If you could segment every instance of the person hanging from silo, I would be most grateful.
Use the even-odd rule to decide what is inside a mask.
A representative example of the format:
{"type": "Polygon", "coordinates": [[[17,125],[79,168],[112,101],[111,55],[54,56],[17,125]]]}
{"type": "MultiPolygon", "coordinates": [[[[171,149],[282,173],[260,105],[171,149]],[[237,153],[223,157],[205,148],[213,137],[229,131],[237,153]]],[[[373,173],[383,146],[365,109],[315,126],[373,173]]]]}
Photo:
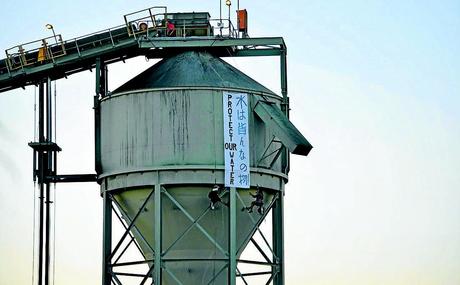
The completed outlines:
{"type": "Polygon", "coordinates": [[[252,204],[248,207],[244,207],[243,206],[242,211],[247,210],[249,214],[253,212],[253,207],[256,206],[259,208],[257,210],[259,214],[263,215],[264,211],[264,203],[263,199],[264,199],[263,191],[257,186],[257,190],[256,194],[249,193],[255,200],[250,203],[252,204]]]}
{"type": "Polygon", "coordinates": [[[219,194],[221,189],[220,188],[218,185],[215,185],[212,189],[208,194],[208,197],[210,201],[210,206],[212,210],[215,210],[217,203],[219,203],[219,202],[227,206],[228,208],[228,203],[227,203],[223,201],[222,200],[219,194]]]}

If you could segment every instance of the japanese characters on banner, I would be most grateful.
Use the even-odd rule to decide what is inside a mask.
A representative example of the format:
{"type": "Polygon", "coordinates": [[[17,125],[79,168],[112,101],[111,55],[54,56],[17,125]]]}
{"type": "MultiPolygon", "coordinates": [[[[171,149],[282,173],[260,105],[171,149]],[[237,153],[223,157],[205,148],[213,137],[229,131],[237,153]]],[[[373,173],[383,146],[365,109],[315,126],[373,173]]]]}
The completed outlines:
{"type": "Polygon", "coordinates": [[[239,93],[223,92],[224,134],[224,145],[225,167],[225,186],[227,187],[250,188],[249,143],[248,107],[248,95],[243,93],[239,93]]]}

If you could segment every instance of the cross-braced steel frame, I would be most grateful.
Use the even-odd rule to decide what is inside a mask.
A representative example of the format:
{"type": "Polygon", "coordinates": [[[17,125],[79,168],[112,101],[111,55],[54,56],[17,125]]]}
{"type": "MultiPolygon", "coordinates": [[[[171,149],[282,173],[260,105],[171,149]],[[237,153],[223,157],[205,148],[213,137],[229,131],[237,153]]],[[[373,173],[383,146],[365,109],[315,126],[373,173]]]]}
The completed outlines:
{"type": "MultiPolygon", "coordinates": [[[[245,277],[260,275],[270,276],[265,284],[284,285],[284,188],[277,193],[271,204],[272,214],[272,238],[271,245],[259,227],[261,220],[256,226],[254,232],[249,235],[243,246],[251,242],[264,258],[264,262],[238,259],[236,254],[244,248],[237,248],[236,235],[236,208],[237,198],[244,205],[243,201],[235,188],[230,188],[228,192],[229,198],[229,221],[228,251],[225,251],[199,223],[210,209],[206,209],[199,217],[192,217],[186,210],[162,185],[158,184],[153,189],[147,200],[153,195],[155,203],[155,243],[152,249],[154,258],[138,261],[119,263],[121,255],[113,259],[124,240],[129,237],[130,241],[121,251],[122,255],[133,244],[144,254],[129,230],[136,230],[135,223],[138,216],[142,213],[145,202],[131,221],[124,222],[119,213],[114,209],[113,204],[118,204],[109,191],[103,192],[104,213],[103,222],[103,274],[102,285],[122,284],[118,276],[128,276],[141,278],[140,285],[144,284],[150,279],[153,284],[161,284],[162,276],[167,273],[179,284],[184,284],[164,265],[170,262],[191,262],[210,261],[206,259],[168,259],[164,257],[167,252],[193,228],[197,228],[225,255],[227,259],[213,261],[221,261],[225,263],[207,283],[210,284],[227,269],[229,285],[235,285],[239,277],[245,285],[249,284],[245,277]],[[161,203],[164,198],[170,199],[192,223],[183,234],[178,237],[169,248],[164,249],[161,245],[161,203]],[[115,213],[124,226],[125,232],[118,243],[112,249],[112,213],[115,213]],[[137,264],[150,264],[145,275],[118,271],[122,267],[137,264]],[[253,264],[267,266],[268,270],[248,273],[241,273],[237,264],[253,264]],[[265,252],[252,236],[256,231],[260,234],[269,252],[265,252]]],[[[279,56],[280,62],[280,82],[283,99],[281,107],[282,112],[289,117],[289,103],[287,85],[287,51],[286,46],[282,38],[256,38],[254,39],[231,39],[179,40],[155,41],[149,40],[139,41],[139,48],[151,50],[145,54],[151,58],[163,57],[167,50],[188,49],[201,48],[220,56],[279,56]]],[[[107,70],[102,61],[96,61],[96,95],[95,99],[96,161],[96,169],[100,168],[100,138],[99,98],[103,97],[107,87],[100,83],[107,81],[107,70]]],[[[271,164],[281,156],[283,168],[282,173],[289,173],[289,153],[285,147],[281,147],[274,155],[271,164]]],[[[256,224],[252,216],[248,214],[249,218],[256,224]]],[[[145,240],[138,230],[137,233],[145,240]]],[[[273,154],[266,154],[267,158],[273,154]]]]}
{"type": "Polygon", "coordinates": [[[246,277],[261,275],[268,276],[266,284],[283,284],[283,232],[282,228],[283,198],[282,191],[276,192],[267,208],[272,210],[272,239],[270,243],[259,226],[266,217],[268,210],[258,222],[253,216],[247,213],[254,226],[254,230],[248,235],[242,245],[238,248],[236,240],[237,201],[246,206],[236,188],[230,188],[221,195],[228,195],[229,205],[228,223],[229,227],[228,236],[228,251],[199,223],[211,210],[210,205],[196,217],[192,216],[179,201],[173,197],[163,185],[159,184],[154,186],[132,218],[122,214],[116,209],[122,209],[110,190],[103,193],[104,209],[103,248],[103,285],[108,285],[112,284],[121,285],[120,276],[126,276],[139,279],[139,285],[148,284],[161,284],[163,275],[167,274],[179,285],[184,284],[185,280],[180,280],[172,271],[167,268],[166,264],[176,262],[203,262],[216,261],[224,263],[213,275],[206,284],[212,284],[227,269],[227,284],[235,285],[238,278],[245,284],[249,284],[246,277]],[[193,229],[197,229],[227,258],[214,259],[166,258],[169,251],[193,229]],[[161,206],[164,199],[167,199],[174,204],[177,209],[190,220],[191,224],[166,248],[162,248],[162,217],[161,206]],[[153,198],[154,207],[154,246],[146,242],[146,239],[136,227],[136,221],[145,212],[146,204],[153,198]],[[252,243],[263,258],[263,261],[240,259],[236,257],[242,252],[248,243],[252,243]],[[112,214],[114,214],[123,226],[124,232],[114,247],[112,243],[112,214]],[[126,262],[119,262],[123,255],[127,252],[128,248],[135,246],[145,259],[126,262]],[[237,264],[250,264],[263,266],[267,269],[242,274],[237,264]],[[148,269],[144,274],[125,272],[123,268],[147,263],[148,269]],[[147,254],[141,248],[131,232],[135,232],[138,237],[148,246],[154,259],[146,258],[147,254]],[[259,233],[264,243],[265,251],[254,238],[255,232],[259,233]]]}
{"type": "MultiPolygon", "coordinates": [[[[100,109],[100,100],[107,95],[107,65],[116,62],[141,55],[151,58],[163,58],[182,51],[193,49],[205,50],[219,57],[279,56],[280,62],[281,91],[283,98],[281,109],[285,115],[289,117],[289,102],[287,94],[287,50],[283,39],[279,37],[271,38],[166,38],[129,39],[108,45],[97,46],[77,56],[69,54],[58,59],[52,64],[45,64],[6,74],[0,75],[0,92],[34,84],[40,87],[39,114],[40,137],[39,142],[30,143],[39,162],[34,162],[34,175],[39,178],[41,200],[50,195],[43,195],[45,189],[49,189],[49,183],[82,182],[96,182],[97,178],[102,172],[101,158],[100,109]],[[44,112],[46,104],[44,97],[44,81],[49,87],[52,80],[56,80],[78,72],[94,69],[96,73],[96,84],[94,100],[95,128],[95,166],[96,174],[80,174],[58,175],[56,168],[56,152],[61,149],[50,140],[51,135],[44,137],[44,129],[51,130],[52,111],[44,112]]],[[[283,211],[283,192],[278,192],[272,206],[273,222],[273,239],[269,254],[263,252],[253,238],[248,240],[260,251],[266,262],[260,262],[236,259],[237,253],[240,249],[236,248],[236,211],[235,206],[237,199],[241,199],[235,188],[230,188],[228,192],[230,203],[229,228],[229,250],[226,252],[225,266],[220,270],[219,275],[227,268],[229,273],[228,284],[235,284],[237,276],[246,284],[245,276],[270,274],[269,281],[276,285],[284,284],[283,211]],[[236,264],[263,264],[271,269],[264,272],[241,273],[236,264]]],[[[124,265],[113,257],[121,249],[121,243],[112,248],[111,240],[113,204],[115,202],[110,192],[103,192],[104,207],[103,222],[104,227],[103,242],[103,250],[104,258],[102,266],[103,274],[102,285],[121,284],[117,277],[124,274],[113,269],[124,265]]],[[[143,283],[153,276],[154,284],[161,284],[161,274],[169,274],[175,278],[163,265],[168,262],[179,262],[162,258],[161,244],[156,244],[152,250],[155,254],[153,260],[145,260],[137,263],[152,263],[145,275],[127,273],[123,275],[143,277],[143,283]]],[[[45,241],[40,237],[40,250],[39,275],[44,271],[45,277],[39,279],[38,284],[47,284],[49,259],[42,256],[48,256],[49,234],[45,234],[45,241]]],[[[264,160],[271,159],[270,165],[280,156],[284,168],[282,172],[287,175],[289,171],[289,152],[283,146],[274,153],[265,154],[264,160]]],[[[167,197],[180,208],[178,203],[158,184],[153,193],[156,203],[161,204],[162,197],[167,197]]],[[[130,238],[129,244],[140,248],[130,231],[135,230],[134,222],[125,223],[126,231],[122,239],[130,238]]],[[[40,215],[40,233],[49,232],[49,222],[45,220],[47,229],[43,229],[44,214],[40,215]]],[[[183,211],[193,222],[193,226],[199,228],[200,217],[194,218],[183,211]]],[[[156,222],[155,237],[161,239],[161,224],[156,222]]],[[[156,207],[156,217],[161,218],[160,207],[156,207]]],[[[262,235],[264,242],[268,245],[267,239],[262,235]]],[[[50,201],[47,201],[41,204],[49,205],[50,201]]],[[[124,247],[120,253],[126,252],[124,247]]],[[[257,232],[262,233],[257,226],[257,232]]]]}

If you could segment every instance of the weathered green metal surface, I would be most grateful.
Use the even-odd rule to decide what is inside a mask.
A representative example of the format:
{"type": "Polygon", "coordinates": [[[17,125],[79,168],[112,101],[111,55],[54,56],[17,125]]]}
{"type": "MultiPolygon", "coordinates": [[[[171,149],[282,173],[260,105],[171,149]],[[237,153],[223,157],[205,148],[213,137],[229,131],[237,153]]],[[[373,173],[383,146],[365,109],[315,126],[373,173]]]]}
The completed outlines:
{"type": "MultiPolygon", "coordinates": [[[[280,194],[288,177],[281,172],[286,167],[277,156],[281,146],[278,138],[291,148],[292,142],[299,144],[299,137],[290,137],[292,129],[298,132],[281,112],[282,98],[228,64],[206,52],[189,51],[166,59],[155,65],[128,82],[101,101],[101,151],[103,190],[112,192],[125,219],[129,222],[141,210],[132,232],[150,265],[154,265],[152,275],[158,284],[209,284],[235,284],[237,260],[264,217],[255,211],[251,214],[240,210],[255,200],[248,193],[254,193],[259,184],[264,189],[267,212],[276,193],[280,194]],[[223,149],[223,120],[222,97],[224,91],[246,92],[249,96],[248,116],[250,142],[251,190],[235,189],[226,192],[223,197],[224,202],[232,202],[235,207],[230,209],[221,204],[215,211],[209,210],[208,194],[215,183],[222,185],[224,160],[223,149]],[[261,104],[265,106],[264,111],[276,117],[276,125],[252,111],[261,104]],[[156,192],[147,203],[145,209],[140,208],[154,188],[156,192]],[[283,131],[278,128],[289,128],[287,135],[283,131]],[[270,104],[263,102],[270,99],[270,104]]],[[[302,146],[294,146],[292,150],[301,153],[308,143],[303,137],[302,146]]]]}
{"type": "MultiPolygon", "coordinates": [[[[153,89],[136,92],[130,92],[105,98],[101,103],[101,144],[103,176],[112,173],[123,173],[149,170],[180,165],[187,166],[205,166],[211,170],[217,170],[224,165],[223,142],[222,88],[218,89],[194,89],[183,87],[169,90],[153,89]]],[[[266,161],[258,162],[268,147],[270,153],[280,147],[275,144],[270,145],[275,133],[252,112],[249,116],[250,128],[250,154],[252,167],[267,165],[266,161]]],[[[250,109],[252,109],[261,96],[255,94],[249,98],[250,109]]],[[[281,170],[281,161],[276,161],[270,169],[276,172],[281,170]]],[[[281,101],[279,97],[273,97],[273,100],[281,101]]],[[[215,80],[216,85],[224,83],[215,80]]],[[[254,91],[246,90],[250,94],[254,91]]]]}
{"type": "Polygon", "coordinates": [[[294,154],[304,155],[308,155],[312,147],[311,145],[306,139],[275,104],[269,103],[263,101],[259,101],[254,110],[257,114],[274,133],[289,150],[294,154]]]}
{"type": "MultiPolygon", "coordinates": [[[[172,273],[184,284],[207,284],[218,270],[225,264],[228,257],[229,245],[229,210],[226,205],[219,204],[217,210],[207,210],[209,203],[207,196],[213,185],[209,186],[201,186],[165,187],[165,191],[178,203],[173,202],[166,194],[162,193],[161,204],[161,213],[156,207],[155,196],[152,195],[144,210],[135,222],[136,229],[133,233],[136,238],[141,241],[140,245],[147,259],[157,259],[158,255],[153,253],[150,247],[145,244],[140,236],[141,234],[152,247],[154,247],[156,238],[161,237],[161,242],[155,249],[161,248],[163,262],[162,266],[166,268],[172,273]],[[198,223],[201,229],[195,225],[189,229],[194,224],[190,217],[194,220],[201,217],[198,223]],[[158,221],[161,221],[161,236],[157,227],[158,221]],[[200,261],[186,261],[191,259],[200,261]],[[180,240],[175,241],[184,234],[180,240]]],[[[253,200],[248,190],[237,190],[245,204],[236,199],[235,217],[235,247],[235,257],[239,257],[250,238],[263,217],[255,211],[251,214],[241,210],[243,206],[248,206],[253,200]]],[[[114,195],[121,207],[122,214],[131,220],[135,215],[153,188],[143,188],[124,191],[114,195]]],[[[228,269],[224,269],[212,284],[227,284],[228,269]]],[[[169,274],[162,273],[162,282],[157,284],[177,284],[169,274]]],[[[265,196],[265,202],[268,207],[274,196],[267,192],[265,196]]],[[[221,198],[227,203],[230,199],[229,194],[221,198]]],[[[256,193],[256,189],[251,189],[252,193],[256,193]]]]}
{"type": "Polygon", "coordinates": [[[172,88],[179,87],[183,88],[194,87],[208,87],[237,88],[266,93],[275,95],[274,93],[262,85],[243,73],[221,59],[205,52],[188,51],[161,61],[140,74],[117,89],[113,93],[115,94],[127,91],[141,90],[159,88],[172,88]]]}

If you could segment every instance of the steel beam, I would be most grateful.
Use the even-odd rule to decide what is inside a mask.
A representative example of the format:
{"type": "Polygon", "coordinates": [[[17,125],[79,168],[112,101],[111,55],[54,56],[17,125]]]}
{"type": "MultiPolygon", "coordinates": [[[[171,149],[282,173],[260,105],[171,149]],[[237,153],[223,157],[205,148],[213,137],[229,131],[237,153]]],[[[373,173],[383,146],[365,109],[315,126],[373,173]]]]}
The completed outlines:
{"type": "Polygon", "coordinates": [[[185,231],[181,233],[177,239],[161,254],[164,256],[166,256],[169,251],[188,233],[192,230],[195,225],[209,212],[210,208],[210,206],[208,206],[208,208],[196,219],[187,227],[185,231]]]}
{"type": "MultiPolygon", "coordinates": [[[[43,201],[45,193],[44,192],[44,182],[43,184],[45,173],[44,169],[45,161],[43,151],[39,151],[38,154],[38,171],[39,175],[38,180],[40,190],[39,203],[39,237],[38,278],[38,284],[41,285],[43,281],[43,260],[44,230],[44,212],[43,201]]],[[[45,142],[45,114],[45,103],[44,82],[42,81],[39,85],[39,114],[38,118],[39,132],[39,142],[41,143],[45,142]]]]}
{"type": "Polygon", "coordinates": [[[71,175],[58,175],[46,176],[45,179],[47,182],[54,183],[64,183],[85,182],[96,182],[97,180],[97,175],[95,174],[75,174],[71,175]]]}
{"type": "Polygon", "coordinates": [[[130,231],[134,226],[137,219],[141,214],[144,210],[146,205],[154,192],[154,190],[152,190],[147,197],[139,209],[126,229],[124,233],[119,241],[116,245],[114,249],[110,255],[110,260],[113,257],[121,246],[124,240],[130,233],[130,231]]]}
{"type": "Polygon", "coordinates": [[[100,99],[106,95],[107,89],[107,68],[103,61],[98,57],[95,64],[96,69],[95,74],[96,77],[95,82],[95,94],[93,99],[94,119],[94,127],[95,149],[95,170],[97,174],[102,173],[101,152],[101,134],[100,99]]]}
{"type": "MultiPolygon", "coordinates": [[[[141,239],[145,246],[146,245],[150,249],[153,254],[154,250],[147,241],[144,236],[138,229],[135,224],[132,229],[137,232],[138,235],[141,239]]],[[[124,218],[126,220],[127,224],[126,226],[121,219],[120,215],[115,209],[114,211],[117,217],[123,226],[125,230],[128,230],[128,226],[131,222],[131,220],[128,215],[125,215],[124,218]]],[[[116,199],[115,200],[113,196],[110,196],[112,201],[117,207],[117,208],[121,210],[122,208],[121,206],[116,199]]],[[[133,235],[129,233],[130,238],[133,235]]],[[[141,253],[143,254],[142,250],[141,253]]]]}
{"type": "MultiPolygon", "coordinates": [[[[281,91],[283,98],[283,102],[281,106],[282,111],[289,120],[289,103],[287,81],[287,49],[288,48],[284,47],[280,56],[280,73],[281,91]]],[[[282,158],[282,166],[285,169],[282,169],[283,173],[287,175],[289,171],[290,167],[289,154],[289,150],[286,148],[284,148],[282,158]]]]}
{"type": "Polygon", "coordinates": [[[102,250],[103,250],[102,254],[103,258],[102,267],[102,285],[110,285],[112,281],[111,267],[111,263],[110,261],[111,257],[112,241],[112,202],[109,196],[110,195],[107,191],[103,191],[103,243],[102,250]]]}
{"type": "MultiPolygon", "coordinates": [[[[224,255],[228,255],[228,254],[216,240],[197,222],[196,227],[207,237],[209,241],[215,245],[217,249],[223,253],[224,255]]],[[[185,209],[180,203],[165,190],[164,193],[182,212],[192,223],[196,221],[195,220],[185,209]]]]}
{"type": "Polygon", "coordinates": [[[234,187],[230,187],[229,212],[230,210],[229,217],[229,260],[228,283],[230,285],[235,285],[236,283],[237,260],[236,259],[237,248],[236,233],[236,188],[234,187]]]}
{"type": "Polygon", "coordinates": [[[273,285],[284,285],[284,222],[284,198],[281,192],[278,197],[272,210],[273,215],[272,218],[272,225],[273,235],[272,233],[273,241],[273,246],[274,254],[273,259],[277,265],[277,266],[273,268],[272,273],[275,276],[273,280],[273,285]]]}
{"type": "Polygon", "coordinates": [[[258,49],[240,49],[236,50],[232,56],[243,57],[266,56],[280,56],[282,53],[281,49],[277,48],[266,48],[262,49],[260,48],[258,49]]]}
{"type": "Polygon", "coordinates": [[[162,224],[161,208],[162,204],[161,199],[162,186],[158,183],[157,183],[154,190],[155,192],[154,201],[155,207],[154,205],[155,210],[154,233],[155,242],[154,247],[154,257],[155,255],[154,264],[154,285],[161,285],[162,276],[162,272],[161,267],[162,267],[162,263],[161,259],[162,257],[161,253],[162,249],[161,243],[162,239],[162,227],[161,222],[162,224]]]}
{"type": "Polygon", "coordinates": [[[221,267],[217,272],[211,279],[207,284],[207,285],[214,284],[214,281],[228,266],[227,262],[226,264],[223,264],[225,265],[221,267]]]}
{"type": "Polygon", "coordinates": [[[214,37],[192,38],[153,38],[155,37],[144,40],[139,40],[139,47],[151,49],[152,48],[185,48],[208,47],[221,47],[266,46],[275,46],[284,47],[285,45],[284,41],[282,37],[273,37],[251,38],[220,38],[214,37]]]}
{"type": "MultiPolygon", "coordinates": [[[[136,247],[139,251],[140,253],[144,258],[145,259],[146,257],[144,253],[141,249],[139,245],[137,240],[135,240],[134,236],[130,233],[129,232],[129,236],[134,243],[136,247]]],[[[114,212],[120,223],[121,223],[125,230],[127,230],[127,227],[123,221],[121,217],[116,210],[112,211],[114,212]]],[[[117,265],[117,261],[122,257],[122,254],[120,254],[118,258],[115,262],[112,263],[112,267],[113,266],[117,265]]],[[[152,251],[153,253],[153,250],[152,251]]]]}

